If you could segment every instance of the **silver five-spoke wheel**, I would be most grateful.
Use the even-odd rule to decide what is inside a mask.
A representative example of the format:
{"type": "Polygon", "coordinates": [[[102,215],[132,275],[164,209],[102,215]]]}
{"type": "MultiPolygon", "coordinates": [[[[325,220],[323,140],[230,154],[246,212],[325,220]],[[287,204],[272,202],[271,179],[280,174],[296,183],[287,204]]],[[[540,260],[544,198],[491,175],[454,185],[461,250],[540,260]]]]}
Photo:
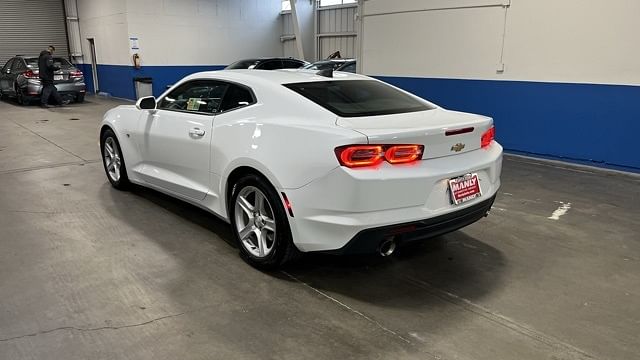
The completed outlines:
{"type": "Polygon", "coordinates": [[[255,187],[251,186],[247,186],[242,189],[236,198],[235,205],[235,225],[242,245],[249,253],[258,258],[262,258],[270,254],[274,248],[276,241],[276,226],[272,207],[262,191],[255,187]]]}
{"type": "Polygon", "coordinates": [[[112,180],[116,182],[120,180],[121,174],[121,156],[119,152],[115,141],[112,137],[108,137],[104,143],[104,148],[103,155],[106,168],[109,176],[112,180]]]}

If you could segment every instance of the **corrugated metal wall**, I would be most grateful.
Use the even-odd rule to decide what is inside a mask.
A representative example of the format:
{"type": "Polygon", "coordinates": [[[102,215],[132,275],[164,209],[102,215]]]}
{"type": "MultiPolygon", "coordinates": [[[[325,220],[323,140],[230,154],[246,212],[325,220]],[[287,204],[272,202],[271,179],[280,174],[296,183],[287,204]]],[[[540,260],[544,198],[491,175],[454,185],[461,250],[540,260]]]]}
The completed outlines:
{"type": "Polygon", "coordinates": [[[283,46],[283,55],[286,57],[298,57],[296,45],[295,40],[294,29],[292,19],[292,12],[285,12],[281,14],[282,30],[282,34],[281,39],[283,46]]]}
{"type": "Polygon", "coordinates": [[[316,36],[317,38],[317,56],[320,60],[325,58],[335,51],[340,51],[342,57],[351,57],[355,58],[357,55],[357,32],[355,19],[355,15],[357,11],[357,4],[348,5],[325,7],[318,7],[316,16],[317,28],[316,36]]]}
{"type": "MultiPolygon", "coordinates": [[[[355,18],[358,8],[356,3],[345,5],[318,7],[318,2],[314,3],[315,9],[315,29],[314,33],[315,45],[315,55],[305,53],[307,60],[319,60],[324,59],[336,51],[340,51],[342,57],[348,57],[353,58],[357,57],[357,31],[355,18]]],[[[287,11],[281,13],[282,34],[281,39],[283,46],[283,52],[284,56],[298,57],[296,46],[291,12],[287,11]]]]}
{"type": "Polygon", "coordinates": [[[70,49],[69,53],[72,57],[77,58],[82,57],[81,37],[80,32],[78,12],[77,5],[77,0],[64,0],[66,12],[67,20],[66,18],[67,23],[68,41],[70,49]]]}
{"type": "Polygon", "coordinates": [[[0,62],[3,66],[8,59],[18,54],[31,55],[37,55],[49,45],[55,45],[58,55],[66,57],[68,53],[67,38],[65,24],[65,19],[62,0],[0,0],[0,62]]]}

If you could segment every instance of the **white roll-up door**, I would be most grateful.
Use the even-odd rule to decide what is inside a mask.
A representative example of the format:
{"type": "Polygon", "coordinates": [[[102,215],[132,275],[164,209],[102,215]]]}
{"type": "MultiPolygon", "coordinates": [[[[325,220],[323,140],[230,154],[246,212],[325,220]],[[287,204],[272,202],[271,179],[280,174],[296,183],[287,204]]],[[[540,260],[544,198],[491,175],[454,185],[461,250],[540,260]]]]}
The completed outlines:
{"type": "Polygon", "coordinates": [[[0,0],[0,67],[5,64],[7,60],[16,55],[32,55],[36,56],[49,45],[55,46],[57,55],[67,57],[68,53],[67,39],[63,6],[63,0],[0,0]]]}

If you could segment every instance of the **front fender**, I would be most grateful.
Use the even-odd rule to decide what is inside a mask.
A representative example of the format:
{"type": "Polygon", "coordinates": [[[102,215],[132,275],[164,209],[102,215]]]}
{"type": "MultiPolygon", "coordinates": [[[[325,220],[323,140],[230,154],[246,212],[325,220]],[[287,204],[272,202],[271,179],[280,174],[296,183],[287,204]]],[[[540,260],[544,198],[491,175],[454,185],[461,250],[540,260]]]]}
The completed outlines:
{"type": "Polygon", "coordinates": [[[120,145],[128,172],[130,176],[134,175],[132,170],[141,163],[142,160],[135,140],[135,136],[138,120],[141,112],[131,105],[122,105],[106,111],[100,126],[100,134],[106,125],[114,132],[120,145]]]}

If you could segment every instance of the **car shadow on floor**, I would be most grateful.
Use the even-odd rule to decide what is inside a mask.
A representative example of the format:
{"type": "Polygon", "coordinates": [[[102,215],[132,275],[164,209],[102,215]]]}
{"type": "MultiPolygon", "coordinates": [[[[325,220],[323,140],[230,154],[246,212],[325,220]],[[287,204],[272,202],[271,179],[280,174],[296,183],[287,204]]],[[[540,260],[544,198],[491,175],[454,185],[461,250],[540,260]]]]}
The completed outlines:
{"type": "Polygon", "coordinates": [[[382,257],[378,255],[362,256],[333,256],[317,254],[309,254],[286,270],[283,279],[299,281],[319,290],[382,306],[404,308],[412,308],[429,306],[453,296],[476,301],[499,287],[507,263],[502,253],[493,247],[467,234],[462,229],[452,233],[401,247],[392,256],[382,257]]]}
{"type": "MultiPolygon", "coordinates": [[[[450,294],[471,301],[484,297],[502,284],[502,276],[507,266],[507,260],[499,250],[469,235],[463,229],[452,233],[401,247],[392,256],[382,257],[376,254],[340,256],[316,253],[303,255],[299,260],[281,270],[267,273],[274,278],[293,283],[303,283],[316,290],[386,307],[409,308],[431,307],[450,300],[450,294]]],[[[151,189],[133,185],[130,193],[160,207],[183,220],[206,229],[216,235],[209,237],[207,241],[216,242],[220,238],[235,250],[236,246],[230,225],[206,211],[151,189]]],[[[134,219],[123,217],[124,221],[144,232],[146,228],[134,219]]],[[[126,203],[117,201],[123,208],[118,214],[125,214],[126,203]]],[[[491,231],[482,231],[489,238],[491,231]]],[[[482,226],[481,221],[471,226],[482,226]]],[[[113,189],[112,195],[121,193],[113,189]]],[[[247,266],[247,271],[257,271],[247,266]]]]}

